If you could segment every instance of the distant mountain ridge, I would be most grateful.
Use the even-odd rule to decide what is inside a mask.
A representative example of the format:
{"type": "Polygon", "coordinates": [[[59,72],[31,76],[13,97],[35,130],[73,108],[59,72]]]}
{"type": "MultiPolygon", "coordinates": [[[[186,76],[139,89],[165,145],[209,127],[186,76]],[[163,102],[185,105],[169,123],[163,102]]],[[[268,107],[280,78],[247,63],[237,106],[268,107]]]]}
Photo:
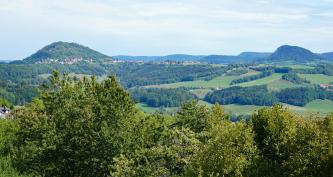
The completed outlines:
{"type": "Polygon", "coordinates": [[[30,56],[22,60],[11,62],[12,63],[23,63],[34,64],[42,63],[46,64],[50,63],[73,64],[80,62],[89,62],[120,61],[130,61],[135,62],[139,61],[146,62],[177,61],[183,62],[188,61],[210,63],[214,63],[216,64],[221,63],[225,64],[236,63],[263,62],[282,62],[286,61],[307,62],[317,60],[326,60],[333,61],[333,52],[317,54],[307,49],[297,46],[285,45],[278,47],[273,53],[265,52],[243,52],[238,55],[199,55],[177,54],[162,56],[137,56],[119,55],[111,57],[94,50],[82,45],[75,43],[63,42],[59,41],[46,46],[30,56]]]}
{"type": "Polygon", "coordinates": [[[179,54],[171,54],[173,55],[159,56],[135,56],[121,55],[113,56],[114,59],[128,61],[142,61],[146,62],[153,61],[197,61],[206,56],[202,55],[197,55],[179,54]]]}
{"type": "Polygon", "coordinates": [[[224,63],[222,64],[242,62],[242,58],[238,57],[239,56],[225,55],[210,55],[205,57],[199,60],[202,62],[204,62],[213,64],[217,64],[224,63]]]}
{"type": "Polygon", "coordinates": [[[246,59],[265,59],[269,57],[272,53],[266,52],[242,52],[242,53],[238,55],[238,57],[246,59]]]}
{"type": "Polygon", "coordinates": [[[114,59],[126,61],[142,61],[146,62],[153,61],[195,61],[199,62],[216,63],[229,63],[242,62],[246,62],[255,60],[260,59],[267,58],[271,53],[249,52],[244,52],[237,56],[229,55],[195,55],[179,54],[175,54],[163,56],[131,56],[123,55],[113,56],[114,59]]]}
{"type": "Polygon", "coordinates": [[[238,55],[210,55],[203,58],[199,61],[210,63],[216,63],[214,64],[221,63],[226,63],[224,64],[233,63],[246,63],[268,58],[271,54],[272,53],[262,52],[243,52],[238,55]]]}
{"type": "Polygon", "coordinates": [[[63,42],[59,41],[61,42],[55,42],[42,48],[35,53],[28,57],[22,60],[25,63],[62,63],[71,64],[83,61],[90,62],[94,62],[100,60],[107,59],[111,59],[111,57],[96,51],[84,46],[80,45],[76,43],[63,42]]]}

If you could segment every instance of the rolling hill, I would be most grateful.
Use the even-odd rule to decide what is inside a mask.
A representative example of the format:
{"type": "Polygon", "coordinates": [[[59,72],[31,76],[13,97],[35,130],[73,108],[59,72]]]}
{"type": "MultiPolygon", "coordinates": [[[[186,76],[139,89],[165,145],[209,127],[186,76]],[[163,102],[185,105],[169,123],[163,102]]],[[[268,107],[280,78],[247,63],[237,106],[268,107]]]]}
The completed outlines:
{"type": "Polygon", "coordinates": [[[284,45],[282,46],[280,46],[273,54],[268,57],[268,60],[273,61],[290,61],[288,60],[299,62],[305,62],[312,61],[320,59],[322,59],[322,57],[317,54],[314,53],[307,49],[300,47],[296,46],[284,45]]]}
{"type": "Polygon", "coordinates": [[[211,55],[204,57],[199,61],[213,64],[218,64],[222,63],[225,64],[230,63],[234,63],[243,62],[243,59],[242,58],[238,56],[226,55],[211,55]]]}
{"type": "Polygon", "coordinates": [[[333,52],[327,52],[329,53],[324,53],[320,54],[321,56],[327,60],[333,60],[333,52]]]}
{"type": "Polygon", "coordinates": [[[243,52],[238,55],[196,55],[176,54],[164,56],[114,56],[113,58],[126,61],[146,61],[144,62],[153,61],[198,61],[212,64],[216,64],[245,63],[257,61],[286,61],[305,62],[312,61],[320,59],[333,60],[333,52],[331,53],[316,54],[307,49],[297,46],[283,45],[276,49],[275,53],[265,52],[243,52]]]}
{"type": "Polygon", "coordinates": [[[272,53],[264,52],[242,52],[242,53],[238,55],[238,57],[249,60],[253,60],[264,59],[268,58],[272,53]]]}
{"type": "Polygon", "coordinates": [[[257,60],[266,59],[272,54],[270,53],[252,52],[243,52],[238,55],[211,55],[204,57],[199,61],[204,62],[215,64],[222,63],[226,64],[233,63],[243,63],[252,62],[257,60]]]}
{"type": "Polygon", "coordinates": [[[42,48],[35,53],[28,57],[22,60],[23,63],[28,63],[32,64],[39,63],[62,63],[71,64],[83,61],[88,62],[93,62],[102,61],[107,59],[111,59],[112,58],[108,56],[103,54],[84,46],[80,45],[76,43],[60,42],[56,42],[42,48]]]}

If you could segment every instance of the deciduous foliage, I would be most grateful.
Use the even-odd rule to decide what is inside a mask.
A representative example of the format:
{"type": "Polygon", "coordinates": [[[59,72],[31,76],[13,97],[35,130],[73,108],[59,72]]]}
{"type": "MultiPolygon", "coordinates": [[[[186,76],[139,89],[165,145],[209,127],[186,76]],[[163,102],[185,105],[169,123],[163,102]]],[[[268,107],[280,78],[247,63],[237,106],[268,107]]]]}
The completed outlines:
{"type": "Polygon", "coordinates": [[[282,90],[276,94],[276,95],[280,101],[281,102],[290,104],[298,106],[304,106],[308,103],[316,99],[326,99],[333,100],[333,91],[331,91],[315,86],[317,87],[307,87],[293,88],[289,88],[282,90]]]}
{"type": "Polygon", "coordinates": [[[199,151],[196,156],[188,170],[187,176],[201,176],[205,177],[216,176],[247,176],[249,172],[247,171],[254,162],[258,155],[258,151],[255,144],[251,127],[250,127],[243,122],[232,123],[228,121],[224,121],[210,131],[211,138],[199,151]]]}
{"type": "Polygon", "coordinates": [[[85,78],[81,81],[74,82],[70,78],[66,76],[61,80],[58,73],[55,73],[52,78],[52,86],[41,93],[41,105],[33,103],[21,111],[17,116],[19,123],[18,141],[16,141],[15,162],[19,170],[25,171],[44,176],[104,176],[108,174],[108,167],[113,161],[113,157],[127,150],[131,144],[129,133],[133,130],[131,127],[136,112],[130,99],[128,94],[116,83],[115,78],[110,78],[99,84],[94,77],[90,79],[85,78]]]}
{"type": "Polygon", "coordinates": [[[290,73],[284,74],[282,77],[282,79],[289,81],[296,84],[302,84],[306,83],[308,84],[311,82],[307,80],[298,76],[296,73],[292,72],[290,73]]]}
{"type": "Polygon", "coordinates": [[[333,120],[333,116],[331,115],[322,120],[302,120],[298,122],[297,136],[294,143],[290,145],[292,153],[288,159],[283,163],[283,167],[285,175],[295,176],[300,177],[305,176],[314,177],[318,176],[325,177],[331,177],[333,173],[333,120]]]}
{"type": "Polygon", "coordinates": [[[255,133],[255,140],[263,156],[273,161],[276,161],[280,163],[285,160],[290,156],[291,150],[290,145],[294,140],[297,132],[296,129],[296,122],[295,115],[289,111],[281,105],[277,105],[272,108],[265,108],[258,111],[258,113],[253,115],[252,118],[253,130],[255,133]]]}
{"type": "Polygon", "coordinates": [[[275,95],[275,93],[270,92],[267,88],[267,86],[242,87],[236,86],[237,87],[232,87],[221,90],[218,90],[213,92],[206,95],[205,100],[209,102],[214,104],[217,103],[225,105],[226,104],[232,104],[251,105],[258,105],[271,106],[276,103],[278,102],[278,100],[275,95]]]}

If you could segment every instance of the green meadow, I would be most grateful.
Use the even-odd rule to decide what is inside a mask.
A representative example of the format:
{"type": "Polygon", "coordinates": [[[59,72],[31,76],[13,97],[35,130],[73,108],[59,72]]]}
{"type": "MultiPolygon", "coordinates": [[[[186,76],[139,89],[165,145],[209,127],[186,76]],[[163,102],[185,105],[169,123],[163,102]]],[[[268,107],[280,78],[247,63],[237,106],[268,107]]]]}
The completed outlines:
{"type": "MultiPolygon", "coordinates": [[[[220,76],[208,81],[198,80],[197,81],[179,82],[168,84],[154,85],[148,86],[146,87],[163,88],[177,88],[181,87],[194,88],[206,89],[205,90],[207,93],[207,89],[218,89],[225,88],[233,86],[239,86],[246,87],[258,85],[267,85],[269,89],[274,91],[277,90],[285,89],[286,88],[301,87],[303,85],[299,85],[280,79],[283,74],[279,73],[275,73],[270,76],[260,79],[255,80],[234,85],[230,85],[231,81],[235,79],[236,79],[250,75],[256,74],[258,73],[253,72],[240,76],[220,76]]],[[[201,90],[197,92],[195,91],[191,91],[195,93],[202,92],[201,90]]],[[[200,95],[199,97],[203,95],[199,94],[200,95]]]]}
{"type": "Polygon", "coordinates": [[[312,83],[315,84],[329,84],[333,82],[333,76],[329,76],[321,74],[299,74],[299,76],[306,79],[312,83]]]}
{"type": "MultiPolygon", "coordinates": [[[[327,100],[314,100],[306,105],[305,107],[293,106],[294,105],[283,104],[283,105],[296,113],[301,115],[316,114],[323,114],[321,115],[327,114],[333,112],[333,101],[327,100]]],[[[262,108],[266,107],[264,106],[248,105],[243,105],[232,104],[228,105],[223,105],[223,109],[224,108],[226,113],[233,114],[238,116],[243,115],[250,115],[262,108]]],[[[141,103],[139,103],[135,105],[143,111],[150,114],[160,110],[160,108],[156,108],[150,107],[145,104],[141,103]]],[[[165,108],[168,113],[175,113],[178,109],[177,107],[174,107],[170,108],[165,108]]],[[[200,99],[199,104],[205,105],[209,107],[213,105],[209,103],[201,100],[200,99]]]]}
{"type": "Polygon", "coordinates": [[[177,88],[181,87],[198,88],[222,88],[229,87],[232,80],[239,78],[239,76],[220,76],[208,81],[201,80],[182,82],[178,82],[169,84],[165,84],[148,86],[147,87],[166,88],[177,88]]]}

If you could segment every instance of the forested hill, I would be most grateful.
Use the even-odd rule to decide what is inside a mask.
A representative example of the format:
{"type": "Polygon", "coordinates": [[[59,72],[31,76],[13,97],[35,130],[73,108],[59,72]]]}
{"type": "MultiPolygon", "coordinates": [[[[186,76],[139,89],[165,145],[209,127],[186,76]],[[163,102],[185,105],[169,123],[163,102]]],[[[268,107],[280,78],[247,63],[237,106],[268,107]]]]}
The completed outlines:
{"type": "Polygon", "coordinates": [[[271,60],[275,60],[279,61],[284,60],[282,61],[288,60],[292,60],[298,62],[304,62],[311,61],[319,59],[322,59],[322,57],[314,53],[307,49],[301,47],[295,46],[284,45],[280,47],[267,59],[271,60]]]}
{"type": "Polygon", "coordinates": [[[51,44],[44,47],[35,53],[28,57],[22,60],[24,61],[21,62],[26,63],[32,64],[39,63],[62,63],[71,64],[76,63],[82,61],[92,62],[101,61],[107,59],[111,59],[111,57],[96,51],[89,48],[75,43],[61,42],[56,42],[51,44]]]}
{"type": "Polygon", "coordinates": [[[326,53],[322,53],[321,56],[328,60],[333,60],[333,52],[330,52],[326,53]]]}

